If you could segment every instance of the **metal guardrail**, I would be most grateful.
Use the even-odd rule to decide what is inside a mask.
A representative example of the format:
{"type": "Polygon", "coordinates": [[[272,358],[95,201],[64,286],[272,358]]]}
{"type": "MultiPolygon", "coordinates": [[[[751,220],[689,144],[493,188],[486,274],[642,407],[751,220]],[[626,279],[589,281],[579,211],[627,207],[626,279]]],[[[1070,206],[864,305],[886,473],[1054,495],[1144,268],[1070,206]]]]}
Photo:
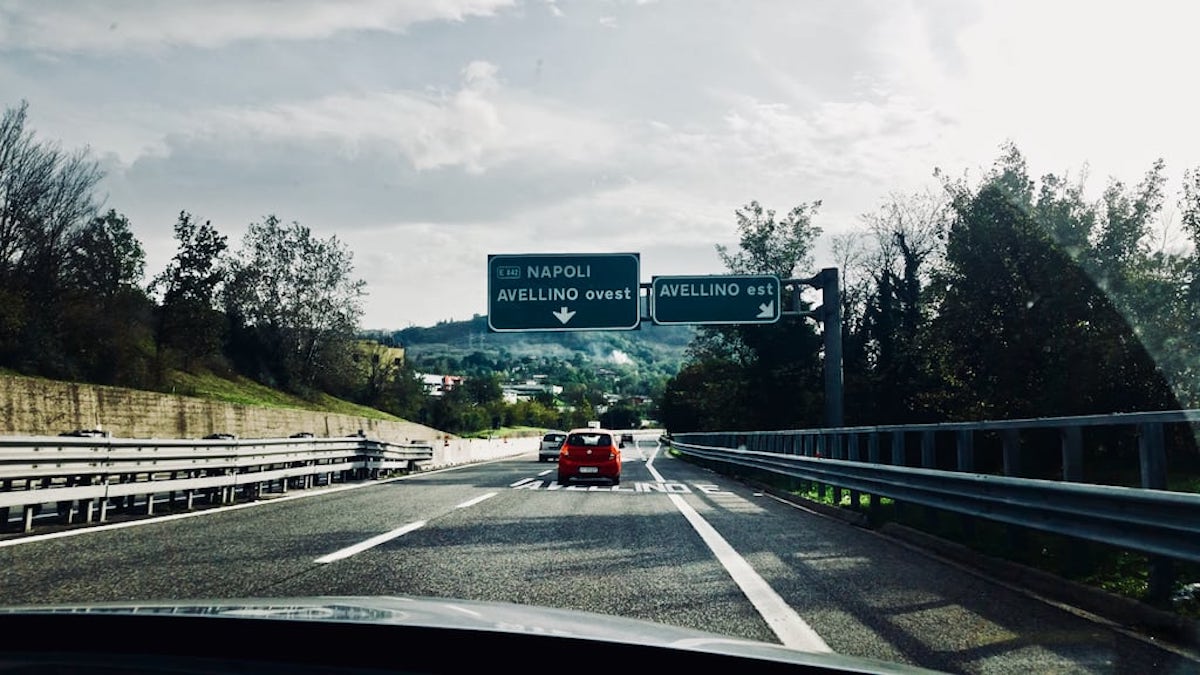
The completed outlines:
{"type": "Polygon", "coordinates": [[[397,470],[412,471],[433,459],[433,447],[428,445],[398,445],[359,437],[333,438],[226,440],[149,440],[104,438],[48,437],[1,437],[0,442],[0,527],[8,524],[11,508],[23,509],[22,530],[29,532],[43,506],[53,504],[63,523],[105,521],[112,509],[131,510],[137,498],[142,498],[141,511],[151,515],[160,501],[193,508],[197,497],[211,503],[231,503],[240,498],[257,498],[270,491],[286,492],[289,487],[304,488],[357,478],[378,477],[397,470]]]}
{"type": "Polygon", "coordinates": [[[1151,595],[1161,597],[1169,588],[1172,574],[1168,559],[1200,562],[1200,494],[1167,491],[1166,426],[1188,424],[1191,439],[1200,420],[1200,409],[1137,413],[932,424],[892,425],[779,431],[681,433],[663,439],[682,454],[729,467],[741,467],[833,487],[836,502],[841,504],[842,490],[849,491],[851,508],[859,508],[861,495],[867,495],[873,508],[881,496],[895,500],[897,505],[912,504],[1103,543],[1151,555],[1151,595]],[[1128,441],[1136,434],[1140,487],[1085,484],[1085,428],[1121,427],[1128,441]],[[1036,433],[1046,440],[1047,430],[1058,433],[1060,454],[1053,461],[1057,481],[1023,476],[1023,438],[1036,433]],[[986,469],[977,469],[976,440],[983,434],[999,445],[999,456],[989,455],[986,469]]]}
{"type": "Polygon", "coordinates": [[[1200,562],[1200,494],[949,472],[752,451],[701,446],[673,441],[671,445],[684,454],[707,460],[770,472],[777,475],[807,480],[1002,522],[1092,540],[1157,555],[1200,562]]]}

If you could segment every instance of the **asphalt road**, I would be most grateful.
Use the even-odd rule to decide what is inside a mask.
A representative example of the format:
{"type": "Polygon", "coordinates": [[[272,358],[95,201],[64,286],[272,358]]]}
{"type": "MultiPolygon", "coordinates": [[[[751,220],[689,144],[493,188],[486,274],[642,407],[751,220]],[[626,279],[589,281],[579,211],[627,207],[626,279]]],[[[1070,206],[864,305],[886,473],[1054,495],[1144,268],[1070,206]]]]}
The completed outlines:
{"type": "Polygon", "coordinates": [[[659,452],[652,440],[626,449],[622,484],[561,487],[554,482],[553,465],[537,462],[534,446],[521,458],[425,473],[357,489],[72,536],[0,544],[0,605],[142,600],[330,595],[415,595],[515,602],[621,615],[731,635],[959,672],[1197,672],[1200,663],[1044,602],[870,532],[808,512],[659,452]]]}

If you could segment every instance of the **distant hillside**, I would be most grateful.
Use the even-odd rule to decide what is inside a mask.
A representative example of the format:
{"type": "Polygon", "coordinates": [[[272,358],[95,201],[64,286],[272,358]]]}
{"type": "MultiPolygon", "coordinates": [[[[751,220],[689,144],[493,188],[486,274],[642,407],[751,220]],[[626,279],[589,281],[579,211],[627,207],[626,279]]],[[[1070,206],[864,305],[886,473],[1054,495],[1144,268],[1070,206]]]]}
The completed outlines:
{"type": "Polygon", "coordinates": [[[459,358],[478,352],[495,356],[506,355],[511,358],[534,357],[570,360],[578,353],[593,362],[631,362],[639,366],[672,372],[678,370],[686,348],[695,334],[691,326],[658,326],[646,321],[639,330],[627,331],[536,332],[520,333],[492,333],[488,331],[487,316],[477,315],[472,320],[442,323],[431,327],[413,327],[387,334],[405,349],[412,359],[445,356],[459,358]]]}

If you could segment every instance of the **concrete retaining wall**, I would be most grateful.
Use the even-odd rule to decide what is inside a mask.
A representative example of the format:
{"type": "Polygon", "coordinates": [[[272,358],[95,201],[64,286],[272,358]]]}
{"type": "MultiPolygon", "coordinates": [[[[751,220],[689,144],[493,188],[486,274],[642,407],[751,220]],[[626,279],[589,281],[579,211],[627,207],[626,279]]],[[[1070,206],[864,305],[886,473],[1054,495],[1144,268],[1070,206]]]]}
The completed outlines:
{"type": "Polygon", "coordinates": [[[349,436],[362,431],[369,438],[396,443],[428,443],[434,447],[434,465],[458,464],[536,450],[536,438],[510,442],[461,439],[429,427],[405,421],[387,421],[351,415],[252,406],[139,390],[4,375],[0,380],[0,435],[54,435],[76,429],[103,429],[116,438],[200,438],[211,433],[230,433],[242,438],[286,437],[299,432],[309,432],[321,437],[349,436]]]}

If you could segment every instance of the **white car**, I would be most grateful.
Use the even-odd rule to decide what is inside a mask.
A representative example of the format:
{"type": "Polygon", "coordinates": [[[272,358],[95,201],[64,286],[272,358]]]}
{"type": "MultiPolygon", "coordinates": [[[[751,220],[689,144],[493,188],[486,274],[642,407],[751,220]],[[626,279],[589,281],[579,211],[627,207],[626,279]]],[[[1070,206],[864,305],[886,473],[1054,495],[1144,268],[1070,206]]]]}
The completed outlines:
{"type": "Polygon", "coordinates": [[[539,457],[539,462],[552,461],[556,461],[562,444],[566,438],[566,432],[560,431],[548,431],[543,437],[540,444],[539,457]]]}

